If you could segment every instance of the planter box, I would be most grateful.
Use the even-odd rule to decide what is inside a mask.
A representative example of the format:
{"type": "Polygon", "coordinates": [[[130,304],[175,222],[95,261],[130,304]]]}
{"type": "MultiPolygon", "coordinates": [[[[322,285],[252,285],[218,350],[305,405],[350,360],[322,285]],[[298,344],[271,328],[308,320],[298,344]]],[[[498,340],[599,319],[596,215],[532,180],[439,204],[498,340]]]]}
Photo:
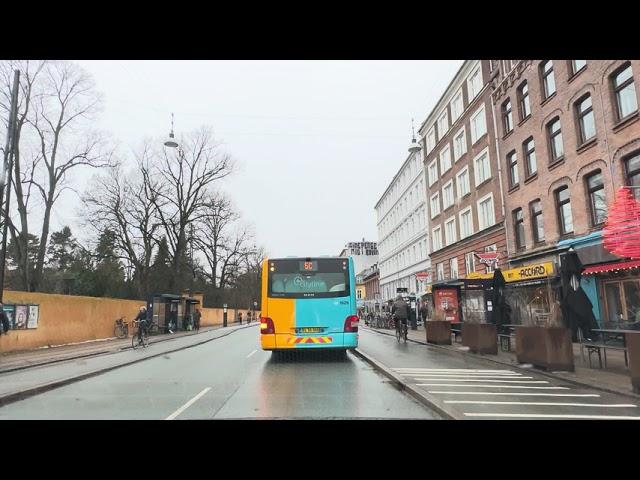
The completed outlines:
{"type": "Polygon", "coordinates": [[[425,323],[426,339],[428,343],[438,344],[442,344],[451,345],[451,325],[449,321],[428,321],[425,323]]]}
{"type": "Polygon", "coordinates": [[[574,363],[572,339],[570,329],[559,327],[518,326],[515,328],[517,361],[520,363],[529,363],[535,366],[544,368],[548,370],[569,371],[574,371],[574,363]]]}
{"type": "Polygon", "coordinates": [[[468,347],[472,353],[489,354],[497,355],[497,332],[495,324],[484,324],[462,323],[462,344],[468,347]]]}
{"type": "Polygon", "coordinates": [[[636,333],[626,333],[625,336],[626,345],[628,350],[628,355],[629,367],[633,389],[634,393],[640,393],[640,331],[636,333]]]}

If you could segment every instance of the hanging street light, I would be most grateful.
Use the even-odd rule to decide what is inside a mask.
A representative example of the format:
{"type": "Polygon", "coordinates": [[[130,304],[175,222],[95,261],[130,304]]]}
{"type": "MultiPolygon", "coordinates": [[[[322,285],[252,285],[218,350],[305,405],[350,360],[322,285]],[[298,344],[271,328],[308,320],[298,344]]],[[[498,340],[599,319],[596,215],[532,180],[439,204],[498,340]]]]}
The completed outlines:
{"type": "Polygon", "coordinates": [[[171,131],[168,138],[164,143],[165,146],[170,148],[174,148],[178,147],[178,144],[175,139],[174,132],[174,115],[172,112],[171,117],[171,131]]]}

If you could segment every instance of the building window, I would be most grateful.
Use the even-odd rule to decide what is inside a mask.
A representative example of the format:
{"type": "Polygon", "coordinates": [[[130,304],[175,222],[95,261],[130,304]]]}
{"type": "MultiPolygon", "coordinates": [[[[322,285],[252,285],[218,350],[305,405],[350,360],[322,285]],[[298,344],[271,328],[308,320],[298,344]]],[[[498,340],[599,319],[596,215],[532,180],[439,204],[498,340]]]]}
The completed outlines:
{"type": "Polygon", "coordinates": [[[440,213],[440,204],[439,193],[435,193],[435,194],[431,196],[430,200],[431,208],[431,217],[432,219],[440,213]]]}
{"type": "Polygon", "coordinates": [[[486,149],[474,159],[475,185],[477,187],[485,181],[491,178],[491,174],[489,158],[488,150],[486,149]]]}
{"type": "Polygon", "coordinates": [[[456,176],[457,188],[458,198],[461,198],[469,193],[470,193],[470,184],[468,171],[468,167],[466,165],[456,176]]]}
{"type": "Polygon", "coordinates": [[[516,247],[520,249],[525,247],[525,238],[524,219],[523,212],[522,208],[518,208],[512,212],[513,214],[513,218],[515,235],[516,247]]]}
{"type": "Polygon", "coordinates": [[[438,173],[437,162],[435,158],[429,165],[428,169],[429,185],[430,186],[432,186],[437,181],[438,177],[438,173]]]}
{"type": "Polygon", "coordinates": [[[617,114],[617,119],[621,120],[634,113],[637,111],[637,100],[635,86],[633,80],[631,64],[627,63],[613,74],[612,78],[617,114]]]}
{"type": "Polygon", "coordinates": [[[448,120],[447,111],[446,107],[444,111],[441,115],[438,120],[438,135],[439,139],[442,139],[448,130],[448,120]]]}
{"type": "Polygon", "coordinates": [[[445,245],[447,246],[452,244],[457,241],[456,234],[455,217],[452,217],[445,222],[445,245]]]}
{"type": "Polygon", "coordinates": [[[580,71],[585,67],[587,63],[586,60],[571,60],[571,70],[572,76],[574,75],[580,71]]]}
{"type": "MultiPolygon", "coordinates": [[[[625,185],[630,186],[640,186],[640,151],[636,152],[624,160],[626,176],[626,180],[625,185]]],[[[633,192],[636,199],[640,200],[640,189],[632,189],[633,192]]]]}
{"type": "Polygon", "coordinates": [[[442,248],[441,227],[439,226],[432,230],[432,251],[434,251],[438,250],[442,248]]]}
{"type": "Polygon", "coordinates": [[[427,154],[431,152],[434,148],[436,144],[435,130],[432,126],[431,130],[428,131],[427,136],[427,140],[426,144],[427,148],[427,154]]]}
{"type": "Polygon", "coordinates": [[[453,180],[451,180],[443,186],[443,209],[445,210],[454,204],[453,180]]]}
{"type": "Polygon", "coordinates": [[[471,206],[459,213],[460,229],[460,238],[462,239],[467,237],[473,234],[472,210],[471,206]]]}
{"type": "Polygon", "coordinates": [[[551,121],[547,124],[547,130],[549,141],[551,153],[552,161],[556,161],[560,160],[563,156],[563,144],[561,128],[560,121],[558,117],[557,117],[551,121]]]}
{"type": "Polygon", "coordinates": [[[518,169],[517,160],[517,155],[515,150],[507,154],[507,163],[509,172],[509,176],[510,188],[516,187],[519,183],[518,169]]]}
{"type": "Polygon", "coordinates": [[[556,92],[556,88],[553,68],[553,64],[551,60],[547,60],[547,61],[541,64],[541,71],[544,97],[543,100],[547,99],[556,92]]]}
{"type": "Polygon", "coordinates": [[[479,65],[478,67],[470,76],[468,80],[468,91],[469,103],[477,96],[480,91],[482,87],[481,69],[479,65]]]}
{"type": "Polygon", "coordinates": [[[512,107],[511,100],[507,99],[502,105],[502,117],[503,121],[504,135],[506,135],[513,130],[513,124],[512,107]]]}
{"type": "Polygon", "coordinates": [[[592,99],[590,95],[587,95],[579,100],[575,105],[578,121],[581,145],[583,144],[596,136],[596,131],[594,114],[593,112],[592,99]]]}
{"type": "Polygon", "coordinates": [[[459,277],[458,276],[458,264],[457,257],[453,257],[455,258],[450,259],[449,263],[450,271],[450,278],[454,279],[459,277]]]}
{"type": "Polygon", "coordinates": [[[487,228],[495,224],[495,215],[493,201],[493,196],[494,195],[490,194],[477,202],[478,206],[478,224],[480,230],[487,228]]]}
{"type": "Polygon", "coordinates": [[[451,104],[452,124],[456,122],[456,121],[462,114],[464,109],[463,100],[462,90],[461,88],[454,98],[451,104]]]}
{"type": "Polygon", "coordinates": [[[436,266],[437,280],[444,280],[444,263],[440,262],[442,263],[437,263],[436,266]]]}
{"type": "Polygon", "coordinates": [[[530,203],[533,238],[535,243],[544,241],[545,237],[544,228],[544,222],[542,212],[541,201],[538,199],[530,203]]]}
{"type": "Polygon", "coordinates": [[[362,292],[359,288],[357,291],[357,298],[360,299],[362,298],[362,292]]]}
{"type": "Polygon", "coordinates": [[[573,221],[571,207],[569,189],[567,185],[555,191],[559,228],[561,235],[569,234],[573,232],[573,221]]]}
{"type": "Polygon", "coordinates": [[[472,145],[476,143],[479,139],[487,133],[486,126],[486,122],[485,109],[483,104],[473,115],[470,120],[471,136],[472,141],[472,145]]]}
{"type": "Polygon", "coordinates": [[[537,171],[537,164],[535,150],[535,145],[532,137],[523,142],[523,148],[525,160],[525,165],[527,177],[534,175],[537,171]]]}
{"type": "Polygon", "coordinates": [[[440,154],[440,167],[441,173],[442,175],[451,168],[451,162],[450,149],[449,145],[446,145],[442,150],[440,154]]]}
{"type": "Polygon", "coordinates": [[[607,206],[605,196],[604,185],[601,171],[597,171],[586,177],[592,226],[600,225],[606,220],[607,214],[607,206]]]}
{"type": "Polygon", "coordinates": [[[520,111],[520,119],[523,120],[528,117],[531,113],[530,101],[529,97],[528,84],[529,83],[525,82],[519,87],[518,92],[520,111]]]}
{"type": "Polygon", "coordinates": [[[473,272],[475,272],[475,257],[474,252],[470,252],[465,254],[465,265],[466,275],[468,275],[473,272]]]}
{"type": "Polygon", "coordinates": [[[467,150],[466,141],[466,133],[463,127],[454,137],[453,141],[454,149],[454,162],[461,158],[461,156],[465,154],[467,150]]]}

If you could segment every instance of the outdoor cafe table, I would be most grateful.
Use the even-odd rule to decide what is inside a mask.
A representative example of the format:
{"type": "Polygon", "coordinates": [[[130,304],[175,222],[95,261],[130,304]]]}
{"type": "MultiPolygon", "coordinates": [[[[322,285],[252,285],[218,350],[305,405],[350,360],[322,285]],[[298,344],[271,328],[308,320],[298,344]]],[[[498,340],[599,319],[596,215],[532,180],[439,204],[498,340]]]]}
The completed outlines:
{"type": "MultiPolygon", "coordinates": [[[[626,347],[627,349],[626,340],[626,333],[638,333],[638,330],[614,329],[592,329],[592,332],[600,333],[602,337],[602,342],[606,348],[607,343],[607,339],[611,337],[622,337],[623,346],[624,350],[625,358],[625,364],[628,364],[627,354],[626,347]]],[[[605,359],[606,357],[606,351],[605,353],[605,359]]]]}

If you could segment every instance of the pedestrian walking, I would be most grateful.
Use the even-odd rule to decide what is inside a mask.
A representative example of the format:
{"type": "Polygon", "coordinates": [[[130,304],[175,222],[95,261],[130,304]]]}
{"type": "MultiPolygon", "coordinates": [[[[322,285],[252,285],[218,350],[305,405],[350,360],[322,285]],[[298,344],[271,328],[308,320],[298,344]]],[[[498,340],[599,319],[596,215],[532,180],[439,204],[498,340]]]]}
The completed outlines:
{"type": "Polygon", "coordinates": [[[426,302],[422,302],[420,310],[420,314],[422,319],[423,325],[427,320],[428,310],[426,304],[426,302]]]}
{"type": "Polygon", "coordinates": [[[242,324],[242,312],[239,312],[238,315],[239,323],[242,324]]]}
{"type": "Polygon", "coordinates": [[[10,329],[10,323],[9,319],[7,315],[4,311],[3,305],[4,304],[0,303],[0,335],[4,333],[4,334],[8,334],[8,333],[10,329]]]}
{"type": "Polygon", "coordinates": [[[252,320],[252,313],[250,309],[247,313],[247,324],[250,324],[252,320]]]}
{"type": "Polygon", "coordinates": [[[197,307],[194,314],[194,327],[196,331],[199,331],[200,326],[201,314],[200,310],[197,307]]]}

